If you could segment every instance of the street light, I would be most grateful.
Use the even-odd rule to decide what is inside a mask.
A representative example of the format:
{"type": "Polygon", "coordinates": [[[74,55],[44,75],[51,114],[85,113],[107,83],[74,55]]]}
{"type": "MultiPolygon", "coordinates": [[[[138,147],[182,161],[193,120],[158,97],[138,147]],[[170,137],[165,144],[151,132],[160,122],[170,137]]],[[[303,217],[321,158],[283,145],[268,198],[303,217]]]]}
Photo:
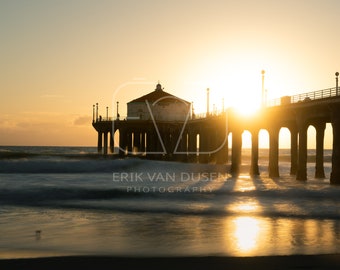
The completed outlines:
{"type": "Polygon", "coordinates": [[[117,119],[119,119],[119,101],[115,102],[117,103],[117,119]]]}
{"type": "Polygon", "coordinates": [[[336,96],[338,96],[338,80],[339,72],[337,72],[335,73],[336,79],[336,96]]]}
{"type": "Polygon", "coordinates": [[[108,117],[108,105],[106,108],[106,119],[109,120],[108,117]]]}
{"type": "Polygon", "coordinates": [[[93,122],[95,122],[95,105],[93,103],[93,122]]]}
{"type": "Polygon", "coordinates": [[[261,71],[262,77],[262,107],[266,106],[265,105],[265,97],[264,82],[264,78],[265,70],[263,70],[261,71]]]}
{"type": "Polygon", "coordinates": [[[98,121],[98,103],[96,103],[96,121],[98,121]]]}
{"type": "Polygon", "coordinates": [[[208,87],[207,90],[207,110],[206,115],[209,116],[209,93],[210,89],[208,87]]]}
{"type": "Polygon", "coordinates": [[[194,103],[192,100],[191,105],[191,119],[194,119],[194,103]]]}

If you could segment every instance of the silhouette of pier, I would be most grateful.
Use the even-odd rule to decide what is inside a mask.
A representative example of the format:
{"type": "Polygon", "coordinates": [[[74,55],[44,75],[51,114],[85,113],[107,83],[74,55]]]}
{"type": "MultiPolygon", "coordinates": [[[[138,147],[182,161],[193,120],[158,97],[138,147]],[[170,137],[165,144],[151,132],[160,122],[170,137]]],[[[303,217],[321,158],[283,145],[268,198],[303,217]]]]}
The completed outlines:
{"type": "MultiPolygon", "coordinates": [[[[330,123],[333,129],[332,166],[330,178],[330,184],[340,184],[340,97],[337,83],[336,87],[290,96],[285,96],[279,99],[270,101],[256,113],[250,116],[242,116],[231,108],[219,113],[208,113],[198,116],[190,113],[187,118],[175,121],[136,117],[120,119],[117,111],[117,118],[113,119],[108,117],[104,118],[98,117],[98,105],[93,107],[93,126],[98,133],[98,151],[106,155],[114,150],[114,134],[119,131],[119,155],[123,157],[130,154],[139,155],[152,159],[174,160],[192,162],[226,164],[230,161],[230,172],[237,175],[240,171],[242,144],[242,133],[247,130],[251,135],[251,154],[250,175],[259,175],[259,130],[267,130],[269,135],[269,154],[268,171],[269,177],[279,177],[279,133],[282,128],[287,128],[290,133],[290,175],[296,175],[297,180],[307,181],[307,130],[309,126],[314,126],[316,131],[316,145],[315,178],[325,178],[324,167],[324,136],[326,124],[330,123]],[[227,142],[229,134],[231,134],[231,142],[227,142]],[[230,143],[231,156],[228,157],[230,143]]],[[[336,83],[338,80],[338,73],[336,73],[336,83]]]]}

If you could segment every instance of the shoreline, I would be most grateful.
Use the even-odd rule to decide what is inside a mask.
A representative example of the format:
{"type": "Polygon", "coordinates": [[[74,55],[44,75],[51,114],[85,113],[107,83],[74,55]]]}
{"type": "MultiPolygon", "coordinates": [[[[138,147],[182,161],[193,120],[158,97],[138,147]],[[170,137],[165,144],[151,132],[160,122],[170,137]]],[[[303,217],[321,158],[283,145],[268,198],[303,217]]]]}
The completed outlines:
{"type": "Polygon", "coordinates": [[[244,257],[212,256],[197,256],[157,257],[135,257],[113,256],[66,256],[13,259],[0,259],[0,269],[23,269],[27,270],[32,269],[60,269],[65,266],[68,269],[115,269],[118,267],[126,269],[139,268],[166,269],[173,269],[177,268],[184,269],[239,269],[253,269],[251,270],[261,269],[339,269],[340,265],[340,254],[319,254],[315,255],[288,255],[266,256],[244,257]]]}

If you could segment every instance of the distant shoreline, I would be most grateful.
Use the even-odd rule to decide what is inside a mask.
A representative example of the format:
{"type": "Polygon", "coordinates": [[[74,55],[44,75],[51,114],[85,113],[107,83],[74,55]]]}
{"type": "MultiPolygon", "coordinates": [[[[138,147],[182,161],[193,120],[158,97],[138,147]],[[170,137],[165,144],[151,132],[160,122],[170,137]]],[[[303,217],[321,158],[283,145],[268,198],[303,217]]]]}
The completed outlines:
{"type": "Polygon", "coordinates": [[[18,269],[23,269],[27,270],[32,269],[61,269],[66,267],[68,269],[146,269],[195,269],[235,269],[239,270],[246,269],[250,269],[254,270],[259,269],[317,269],[338,269],[340,266],[340,254],[319,254],[317,255],[262,256],[256,257],[235,257],[213,256],[171,257],[131,257],[89,256],[73,256],[51,257],[16,259],[0,259],[0,268],[13,270],[18,269]]]}

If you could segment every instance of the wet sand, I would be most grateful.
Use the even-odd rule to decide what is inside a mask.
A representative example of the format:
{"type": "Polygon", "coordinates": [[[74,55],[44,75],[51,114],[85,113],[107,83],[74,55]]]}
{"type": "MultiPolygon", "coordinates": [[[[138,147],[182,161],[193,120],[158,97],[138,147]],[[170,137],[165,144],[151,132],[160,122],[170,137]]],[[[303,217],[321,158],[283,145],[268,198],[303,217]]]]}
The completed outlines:
{"type": "Polygon", "coordinates": [[[340,269],[340,254],[328,254],[326,255],[302,255],[280,256],[241,257],[222,257],[218,256],[198,257],[157,257],[153,258],[147,257],[119,257],[97,256],[73,256],[51,257],[16,259],[4,259],[0,260],[0,269],[6,270],[23,269],[27,270],[32,269],[125,269],[136,269],[140,268],[147,269],[200,269],[250,269],[254,270],[259,269],[323,269],[340,269]]]}

